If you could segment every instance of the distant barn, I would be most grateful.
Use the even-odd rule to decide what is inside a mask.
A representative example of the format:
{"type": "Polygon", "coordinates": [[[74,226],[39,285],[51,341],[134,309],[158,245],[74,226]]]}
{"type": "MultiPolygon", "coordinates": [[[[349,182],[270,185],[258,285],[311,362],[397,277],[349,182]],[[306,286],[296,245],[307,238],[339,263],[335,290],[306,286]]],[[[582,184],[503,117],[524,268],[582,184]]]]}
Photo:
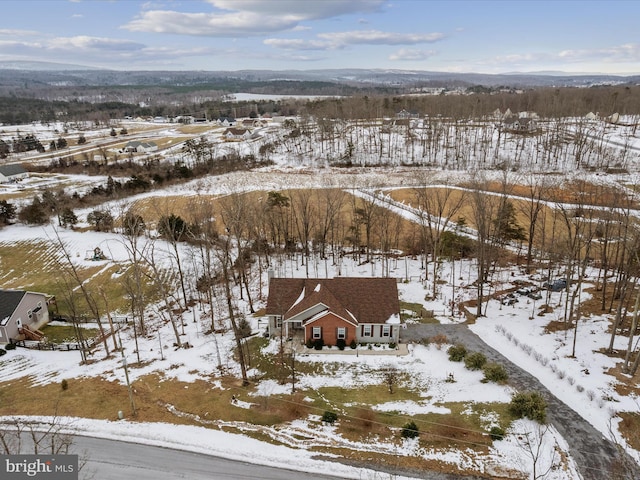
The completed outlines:
{"type": "Polygon", "coordinates": [[[0,165],[0,183],[7,183],[14,182],[23,178],[28,177],[28,173],[21,165],[17,164],[11,164],[7,165],[0,165]]]}

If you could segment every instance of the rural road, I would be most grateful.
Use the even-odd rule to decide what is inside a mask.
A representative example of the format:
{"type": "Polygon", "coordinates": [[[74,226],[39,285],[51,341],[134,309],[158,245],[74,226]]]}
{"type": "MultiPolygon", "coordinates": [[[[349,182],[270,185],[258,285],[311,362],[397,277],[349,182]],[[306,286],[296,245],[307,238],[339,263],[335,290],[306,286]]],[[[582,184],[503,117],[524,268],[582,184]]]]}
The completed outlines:
{"type": "MultiPolygon", "coordinates": [[[[549,421],[567,441],[570,453],[575,461],[584,480],[600,480],[606,478],[614,478],[613,471],[618,468],[617,461],[618,452],[615,445],[606,438],[588,422],[567,405],[556,397],[532,375],[514,364],[496,350],[488,345],[465,325],[419,324],[421,325],[410,325],[401,331],[401,342],[418,342],[422,339],[431,337],[438,334],[445,334],[451,344],[460,343],[465,345],[468,350],[482,352],[488,360],[502,364],[509,374],[509,383],[519,390],[537,391],[544,395],[548,405],[547,416],[549,421]]],[[[640,468],[631,460],[637,471],[632,475],[618,478],[640,478],[640,468]]]]}
{"type": "MultiPolygon", "coordinates": [[[[154,446],[77,435],[73,437],[72,453],[80,454],[80,464],[84,458],[86,463],[81,472],[80,479],[118,480],[128,479],[143,480],[175,480],[179,479],[200,480],[235,480],[248,479],[271,480],[341,480],[343,476],[332,476],[330,465],[325,472],[310,473],[249,463],[251,459],[251,452],[247,452],[247,462],[238,461],[214,456],[154,446]]],[[[416,472],[405,472],[389,471],[388,473],[368,471],[361,479],[374,480],[388,480],[398,475],[416,476],[416,472]]],[[[432,472],[420,472],[419,477],[430,480],[475,480],[481,477],[449,475],[432,472]]],[[[371,465],[360,464],[356,466],[369,469],[371,465]]],[[[354,462],[344,461],[345,464],[355,466],[354,462]]]]}
{"type": "MultiPolygon", "coordinates": [[[[93,478],[101,480],[121,480],[125,479],[148,480],[170,480],[179,479],[202,480],[226,480],[249,479],[272,480],[297,480],[301,478],[313,480],[337,480],[342,477],[330,476],[330,472],[324,475],[270,467],[196,453],[153,446],[82,436],[75,436],[73,442],[73,450],[87,461],[81,472],[80,478],[93,478]]],[[[251,460],[251,452],[247,452],[247,458],[251,460]]]]}

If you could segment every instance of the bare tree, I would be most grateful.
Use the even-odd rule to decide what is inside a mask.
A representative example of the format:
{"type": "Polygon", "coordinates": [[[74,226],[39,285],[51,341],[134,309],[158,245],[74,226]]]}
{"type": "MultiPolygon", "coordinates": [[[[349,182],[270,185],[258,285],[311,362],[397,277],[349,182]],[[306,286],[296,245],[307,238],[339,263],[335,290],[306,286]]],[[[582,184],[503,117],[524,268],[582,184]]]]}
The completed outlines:
{"type": "Polygon", "coordinates": [[[200,293],[204,293],[209,309],[211,317],[210,331],[213,339],[216,353],[218,370],[222,370],[222,360],[217,337],[215,320],[216,314],[214,285],[217,276],[215,267],[213,263],[215,245],[218,239],[218,234],[215,222],[214,210],[210,199],[206,198],[201,198],[199,196],[191,202],[190,207],[194,221],[197,226],[196,233],[192,232],[192,240],[197,246],[201,271],[201,274],[196,281],[196,288],[200,293]]]}
{"type": "Polygon", "coordinates": [[[251,292],[249,286],[247,271],[251,263],[251,255],[250,240],[249,236],[251,231],[252,215],[253,210],[242,194],[234,193],[224,197],[220,201],[220,214],[227,232],[227,237],[231,236],[233,240],[226,245],[231,249],[235,248],[237,252],[236,259],[234,263],[237,269],[240,287],[240,298],[243,299],[243,286],[247,296],[247,300],[251,313],[255,313],[251,292]]]}
{"type": "Polygon", "coordinates": [[[423,243],[430,246],[432,250],[433,274],[433,299],[437,296],[437,283],[436,279],[437,265],[442,249],[443,233],[451,228],[455,222],[455,218],[465,202],[466,192],[455,189],[446,183],[440,186],[428,186],[425,176],[425,186],[414,191],[417,203],[418,214],[423,243]]]}
{"type": "Polygon", "coordinates": [[[86,284],[82,279],[79,271],[73,261],[69,250],[60,236],[58,231],[54,229],[56,238],[55,240],[59,249],[62,254],[63,261],[58,260],[58,264],[63,271],[72,278],[76,285],[81,292],[93,317],[98,325],[105,352],[105,357],[109,358],[109,350],[107,342],[107,336],[104,330],[96,300],[86,284]]]}
{"type": "Polygon", "coordinates": [[[177,320],[174,311],[174,307],[171,301],[172,297],[179,306],[179,303],[174,296],[168,284],[170,280],[165,273],[159,266],[155,253],[155,242],[150,242],[149,247],[146,251],[144,260],[151,271],[146,277],[153,282],[164,303],[164,308],[157,311],[161,317],[166,317],[172,326],[176,340],[176,345],[181,348],[182,342],[180,338],[180,334],[177,327],[177,320]]]}
{"type": "Polygon", "coordinates": [[[399,381],[400,374],[399,370],[395,367],[391,366],[388,366],[380,371],[382,379],[388,390],[390,394],[394,394],[394,390],[399,381]]]}
{"type": "Polygon", "coordinates": [[[527,241],[526,267],[527,271],[531,271],[531,267],[533,256],[533,250],[535,242],[538,224],[545,206],[545,199],[550,187],[550,182],[547,176],[532,173],[527,179],[526,185],[527,191],[526,198],[527,202],[520,202],[521,207],[520,210],[526,217],[528,222],[527,241]]]}
{"type": "Polygon", "coordinates": [[[299,238],[302,244],[302,248],[305,261],[306,276],[309,277],[309,265],[310,249],[312,237],[312,233],[315,227],[317,216],[317,207],[312,200],[314,195],[311,190],[307,189],[297,190],[290,195],[292,201],[292,205],[294,213],[294,219],[299,238]]]}
{"type": "Polygon", "coordinates": [[[536,424],[535,428],[531,431],[518,435],[518,445],[527,455],[531,459],[532,465],[532,480],[537,480],[546,478],[556,464],[557,460],[556,448],[546,448],[545,442],[549,433],[550,428],[549,425],[542,425],[536,424]]]}
{"type": "MultiPolygon", "coordinates": [[[[6,417],[0,421],[0,452],[5,455],[70,455],[73,451],[73,435],[69,432],[74,427],[56,414],[48,419],[32,420],[6,417]]],[[[85,451],[78,456],[78,473],[82,474],[83,479],[93,478],[92,474],[85,469],[88,459],[85,451]]]]}
{"type": "Polygon", "coordinates": [[[332,254],[335,254],[335,235],[334,233],[338,227],[340,220],[340,213],[344,205],[346,194],[343,190],[336,188],[324,188],[315,190],[316,202],[318,205],[318,221],[316,225],[317,233],[316,237],[319,241],[321,258],[325,258],[326,254],[326,247],[330,237],[332,240],[332,254]]]}
{"type": "Polygon", "coordinates": [[[494,233],[495,224],[494,220],[497,216],[499,202],[491,195],[487,193],[488,187],[487,181],[480,176],[476,175],[471,184],[471,206],[477,235],[476,246],[477,270],[476,290],[477,302],[476,315],[479,317],[483,315],[482,305],[484,301],[485,293],[485,284],[489,279],[490,269],[494,261],[496,252],[496,247],[493,242],[495,238],[494,233]]]}
{"type": "Polygon", "coordinates": [[[237,355],[241,369],[241,373],[244,387],[249,384],[247,373],[245,354],[243,346],[243,340],[242,333],[239,327],[233,302],[233,297],[231,289],[232,277],[230,272],[232,264],[231,255],[231,242],[228,236],[222,241],[222,248],[218,250],[218,257],[221,265],[223,278],[223,284],[229,317],[230,322],[233,330],[236,343],[237,355]]]}

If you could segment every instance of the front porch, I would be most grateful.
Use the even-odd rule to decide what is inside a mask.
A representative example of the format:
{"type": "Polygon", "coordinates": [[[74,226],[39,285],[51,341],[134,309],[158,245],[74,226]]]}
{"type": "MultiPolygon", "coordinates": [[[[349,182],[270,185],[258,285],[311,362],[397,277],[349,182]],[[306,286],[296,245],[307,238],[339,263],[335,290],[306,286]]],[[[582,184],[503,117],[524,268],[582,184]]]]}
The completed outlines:
{"type": "Polygon", "coordinates": [[[373,347],[370,349],[366,346],[364,347],[359,345],[354,349],[347,346],[343,351],[334,346],[330,348],[324,346],[320,351],[313,348],[307,348],[305,344],[294,341],[288,342],[287,349],[293,349],[296,355],[349,355],[357,357],[363,355],[403,356],[409,355],[409,349],[407,344],[397,344],[395,349],[388,348],[388,345],[377,347],[373,347]]]}

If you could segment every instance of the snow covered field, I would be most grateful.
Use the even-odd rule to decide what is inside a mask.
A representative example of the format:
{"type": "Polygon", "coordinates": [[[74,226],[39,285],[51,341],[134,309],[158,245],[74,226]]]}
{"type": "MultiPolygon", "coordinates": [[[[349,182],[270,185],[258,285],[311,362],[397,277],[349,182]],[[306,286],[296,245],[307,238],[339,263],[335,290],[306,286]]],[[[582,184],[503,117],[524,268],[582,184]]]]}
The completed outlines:
{"type": "MultiPolygon", "coordinates": [[[[616,364],[616,360],[594,352],[608,343],[607,318],[594,316],[584,321],[578,329],[578,352],[575,359],[567,358],[571,341],[564,333],[544,334],[544,326],[553,316],[531,318],[535,305],[523,298],[513,306],[502,306],[496,300],[489,300],[487,317],[478,319],[472,330],[514,362],[540,379],[546,386],[596,427],[605,436],[609,436],[609,419],[613,417],[615,430],[617,411],[637,411],[637,398],[619,396],[613,388],[616,380],[605,372],[616,364]],[[544,367],[531,352],[536,352],[548,362],[544,367]],[[564,372],[563,378],[559,378],[558,371],[564,372]],[[523,344],[531,347],[528,353],[523,344]]],[[[462,364],[448,361],[445,347],[411,345],[409,356],[338,355],[322,356],[312,353],[300,359],[337,363],[338,375],[303,376],[298,380],[300,388],[318,389],[324,386],[346,384],[355,386],[380,383],[374,372],[381,367],[393,366],[409,373],[413,382],[425,391],[425,400],[383,404],[376,407],[382,411],[394,411],[407,416],[418,413],[447,411],[443,405],[449,402],[466,402],[471,407],[476,402],[508,402],[513,391],[511,387],[479,382],[483,374],[466,370],[462,364]],[[456,383],[446,383],[448,372],[454,375],[456,383]]],[[[34,382],[59,382],[65,378],[96,376],[125,383],[121,361],[116,357],[80,367],[78,352],[41,352],[19,349],[0,360],[0,380],[7,381],[26,376],[41,380],[34,382]]],[[[236,435],[214,432],[206,428],[166,425],[146,425],[141,428],[134,423],[73,419],[74,428],[88,433],[201,451],[197,438],[223,435],[225,441],[207,442],[208,445],[224,445],[224,449],[209,448],[205,451],[234,458],[246,450],[246,440],[236,435]]],[[[163,372],[164,377],[189,382],[216,374],[212,360],[213,348],[210,337],[203,335],[204,322],[186,321],[185,338],[194,348],[169,352],[161,361],[158,350],[158,337],[142,339],[139,350],[144,367],[131,370],[131,382],[151,372],[163,372]]],[[[409,440],[399,444],[376,445],[349,443],[349,449],[392,451],[397,455],[414,455],[488,472],[493,468],[515,468],[526,473],[532,462],[514,435],[508,435],[504,441],[497,441],[486,455],[457,451],[430,451],[409,440]]],[[[391,274],[402,279],[407,271],[412,282],[398,284],[402,301],[424,304],[426,308],[444,312],[450,285],[441,285],[442,298],[426,303],[424,294],[431,285],[418,281],[423,275],[418,260],[409,260],[407,264],[398,262],[391,274]]],[[[105,246],[112,261],[126,261],[126,254],[116,234],[81,233],[64,230],[61,234],[66,242],[81,253],[97,244],[105,246]]],[[[291,448],[262,445],[259,450],[264,453],[254,461],[272,465],[296,465],[313,468],[298,452],[305,444],[292,441],[291,448]]],[[[15,226],[2,232],[21,239],[52,238],[51,228],[15,226]]],[[[346,259],[340,269],[343,276],[370,276],[381,273],[370,265],[358,265],[346,259]]],[[[554,449],[566,450],[566,443],[553,428],[545,436],[546,458],[551,459],[554,449]]],[[[559,479],[580,478],[569,459],[561,468],[554,469],[548,478],[559,479]]],[[[234,341],[228,333],[220,343],[225,352],[226,366],[239,373],[238,366],[230,359],[234,341]]],[[[290,386],[268,381],[255,388],[263,395],[289,391],[290,386]]],[[[344,443],[329,427],[318,434],[319,444],[344,443]]],[[[293,435],[317,430],[303,422],[296,422],[283,429],[293,435]]],[[[337,266],[320,262],[317,273],[320,278],[337,275],[337,266]]],[[[130,363],[134,361],[131,332],[124,330],[122,339],[130,363]]],[[[536,431],[533,421],[517,421],[512,427],[514,432],[536,431]]],[[[171,345],[173,333],[168,325],[158,331],[165,345],[171,345]]],[[[472,281],[474,269],[468,261],[455,268],[472,281]]],[[[361,470],[341,467],[340,475],[359,478],[361,470]]],[[[304,271],[292,265],[282,271],[304,276],[304,271]]],[[[442,267],[441,278],[450,278],[449,265],[446,261],[442,267]]],[[[438,317],[444,323],[460,321],[447,315],[438,317]]],[[[473,295],[461,285],[457,285],[463,297],[473,295]]],[[[487,431],[492,425],[492,418],[486,418],[487,431]]],[[[192,313],[197,317],[200,311],[196,308],[192,313]]],[[[259,319],[253,318],[256,330],[259,319]]],[[[506,276],[510,281],[519,278],[506,276]]]]}
{"type": "MultiPolygon", "coordinates": [[[[620,361],[597,352],[608,345],[610,316],[594,314],[579,321],[576,358],[570,358],[573,331],[545,333],[545,325],[559,314],[536,315],[538,305],[525,297],[511,307],[489,299],[486,316],[469,327],[485,341],[536,378],[608,438],[612,435],[639,462],[640,453],[627,446],[618,430],[618,412],[636,412],[640,409],[637,397],[620,395],[615,388],[617,380],[607,372],[620,361]]],[[[314,435],[319,445],[347,445],[354,450],[392,452],[396,455],[432,459],[491,475],[512,469],[529,476],[533,462],[521,443],[522,432],[539,433],[533,421],[516,421],[508,435],[483,454],[460,450],[430,450],[411,440],[374,444],[351,442],[340,437],[331,426],[318,427],[317,417],[263,432],[288,446],[277,446],[205,427],[158,424],[140,425],[131,421],[66,419],[74,430],[94,435],[166,446],[244,459],[249,444],[257,453],[252,459],[259,463],[313,470],[320,468],[307,444],[295,440],[296,435],[314,435]]],[[[475,402],[509,402],[513,388],[480,382],[483,374],[466,370],[462,364],[449,362],[445,347],[410,345],[408,356],[339,355],[310,354],[299,360],[333,363],[337,374],[299,377],[299,387],[315,390],[331,385],[371,385],[381,382],[375,371],[391,366],[408,373],[417,388],[424,392],[424,400],[383,403],[376,409],[406,415],[430,412],[446,412],[448,402],[464,402],[472,409],[475,402]],[[446,382],[449,372],[457,382],[446,382]]],[[[240,191],[327,187],[351,189],[377,186],[396,187],[418,183],[414,169],[399,166],[373,170],[317,169],[319,161],[279,152],[273,155],[276,166],[249,173],[243,172],[202,179],[129,198],[126,202],[167,195],[226,194],[240,191]]],[[[208,328],[199,308],[185,313],[185,340],[194,348],[171,351],[162,359],[157,344],[172,345],[172,326],[158,324],[158,333],[140,341],[139,354],[144,366],[130,371],[132,382],[152,372],[162,372],[165,378],[189,382],[216,376],[212,338],[202,333],[208,328]]],[[[125,384],[123,365],[118,357],[80,366],[78,352],[40,352],[20,349],[0,358],[0,381],[6,382],[29,376],[35,384],[82,377],[99,377],[125,384]]],[[[61,229],[55,233],[53,226],[37,227],[16,225],[0,230],[0,242],[54,240],[58,234],[78,263],[82,265],[85,252],[99,245],[109,258],[103,266],[129,261],[121,236],[114,233],[81,232],[61,229]]],[[[432,289],[431,280],[426,281],[418,260],[400,260],[392,269],[392,276],[410,281],[397,284],[403,301],[421,304],[438,313],[440,323],[456,323],[462,318],[448,316],[452,290],[450,263],[442,263],[438,299],[427,301],[424,296],[432,289]]],[[[624,166],[632,169],[632,174],[602,175],[574,173],[599,183],[638,183],[633,172],[637,165],[639,139],[622,130],[609,130],[592,134],[606,139],[608,154],[625,148],[624,166]]],[[[553,427],[544,436],[539,471],[557,462],[546,478],[555,480],[580,478],[565,441],[553,427]]],[[[464,300],[473,298],[475,291],[465,287],[475,281],[475,269],[470,260],[456,263],[456,292],[464,300]]],[[[341,276],[374,276],[383,274],[381,264],[359,265],[346,257],[340,267],[341,276]]],[[[227,369],[239,375],[239,366],[231,359],[234,340],[229,332],[219,339],[227,369]]],[[[332,463],[321,468],[346,478],[366,478],[371,472],[332,463]]],[[[311,275],[322,278],[338,275],[338,267],[320,260],[312,265],[311,275]]],[[[267,381],[258,384],[255,391],[265,394],[285,393],[290,386],[267,381]]],[[[463,171],[433,171],[430,180],[459,181],[468,175],[463,171]]],[[[304,276],[305,270],[291,260],[276,267],[279,275],[304,276]]],[[[530,280],[515,269],[499,276],[504,282],[495,289],[513,287],[513,280],[530,280]]],[[[125,329],[121,335],[129,363],[134,361],[132,333],[125,329]]],[[[533,158],[536,145],[529,142],[518,157],[523,165],[533,158]]],[[[559,165],[560,177],[572,171],[570,160],[574,152],[564,152],[565,160],[559,165]]],[[[257,150],[257,144],[234,144],[246,153],[257,150]]],[[[124,211],[122,200],[104,205],[114,211],[124,211]]],[[[248,316],[256,332],[264,327],[261,319],[248,316]]],[[[487,178],[503,178],[504,171],[485,171],[487,178]]],[[[616,348],[626,349],[627,337],[617,337],[616,348]]],[[[514,142],[500,154],[513,154],[518,146],[514,142]]],[[[558,306],[560,293],[552,293],[550,306],[558,306]]],[[[487,415],[484,427],[488,431],[496,420],[487,415]]],[[[77,178],[89,188],[96,178],[77,178]]],[[[239,300],[239,311],[248,314],[248,307],[239,300]]],[[[82,221],[91,209],[76,212],[82,221]]],[[[169,256],[169,246],[165,246],[161,255],[169,256]]],[[[228,408],[242,408],[250,405],[241,403],[228,408]]],[[[511,178],[524,180],[516,171],[511,178]]],[[[343,144],[333,147],[336,152],[344,148],[343,144]]],[[[168,127],[165,134],[178,135],[168,127]]],[[[99,350],[94,357],[104,357],[99,350]]]]}

